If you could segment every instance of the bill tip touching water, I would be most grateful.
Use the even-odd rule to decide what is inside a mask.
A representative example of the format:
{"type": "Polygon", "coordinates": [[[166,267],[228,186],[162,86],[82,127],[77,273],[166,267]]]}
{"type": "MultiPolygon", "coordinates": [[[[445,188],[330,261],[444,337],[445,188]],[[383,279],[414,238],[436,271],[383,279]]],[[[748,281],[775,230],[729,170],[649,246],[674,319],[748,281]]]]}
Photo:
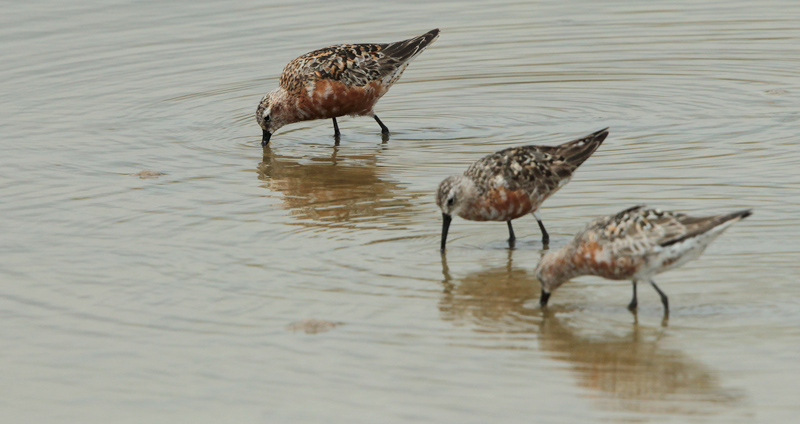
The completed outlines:
{"type": "Polygon", "coordinates": [[[441,182],[437,191],[436,203],[442,212],[443,222],[440,250],[445,252],[447,235],[453,214],[465,219],[476,221],[506,221],[509,232],[509,246],[513,247],[516,239],[511,220],[533,213],[542,233],[542,243],[546,246],[549,242],[549,236],[538,214],[538,209],[544,201],[569,182],[576,169],[596,151],[609,134],[608,127],[589,135],[557,146],[544,146],[532,145],[508,148],[486,156],[471,165],[463,174],[450,176],[441,182]]]}
{"type": "Polygon", "coordinates": [[[669,313],[668,297],[653,281],[654,275],[680,266],[700,256],[708,245],[730,226],[752,214],[752,208],[726,214],[698,217],[694,217],[679,213],[646,208],[643,204],[623,210],[616,214],[598,218],[591,222],[566,245],[560,249],[546,254],[540,261],[535,270],[536,276],[542,286],[540,302],[541,307],[546,306],[552,293],[567,280],[584,275],[592,275],[614,280],[631,280],[633,285],[633,297],[628,307],[632,312],[637,310],[637,281],[649,282],[661,297],[665,318],[669,313]]]}
{"type": "Polygon", "coordinates": [[[256,110],[256,119],[262,130],[262,146],[266,147],[275,131],[286,125],[297,122],[320,119],[333,119],[334,137],[338,140],[340,133],[336,117],[347,116],[371,116],[380,127],[383,136],[388,137],[390,129],[375,115],[374,106],[378,101],[400,77],[410,62],[438,38],[440,29],[434,29],[422,35],[398,42],[366,44],[348,44],[336,45],[316,50],[295,58],[286,65],[281,74],[278,88],[263,97],[256,110]]]}

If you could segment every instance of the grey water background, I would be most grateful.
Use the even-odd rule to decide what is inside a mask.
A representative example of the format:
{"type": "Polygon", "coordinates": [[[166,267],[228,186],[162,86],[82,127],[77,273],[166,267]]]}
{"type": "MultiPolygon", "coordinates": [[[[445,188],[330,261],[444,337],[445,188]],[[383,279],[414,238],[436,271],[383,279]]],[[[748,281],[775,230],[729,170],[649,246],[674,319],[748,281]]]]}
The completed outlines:
{"type": "Polygon", "coordinates": [[[40,1],[4,2],[0,16],[0,305],[0,422],[125,423],[225,422],[252,423],[549,422],[791,422],[800,412],[800,283],[798,212],[800,193],[800,3],[790,1],[430,2],[272,2],[40,1]],[[672,315],[664,326],[657,293],[643,286],[638,318],[626,311],[631,285],[583,276],[553,294],[548,315],[537,307],[539,288],[532,271],[543,251],[534,218],[516,220],[517,247],[507,249],[505,224],[454,220],[446,257],[437,253],[441,219],[433,199],[438,182],[488,153],[513,145],[561,143],[610,125],[611,137],[540,211],[557,249],[591,219],[639,203],[699,214],[753,207],[756,214],[727,231],[700,259],[657,279],[671,299],[672,315]],[[253,113],[261,96],[276,86],[282,66],[301,53],[335,43],[398,41],[437,27],[441,38],[413,63],[376,109],[393,134],[382,144],[378,126],[369,118],[340,118],[343,140],[335,147],[329,120],[285,126],[263,151],[253,113]],[[334,328],[303,327],[309,318],[334,323],[334,328]]]}

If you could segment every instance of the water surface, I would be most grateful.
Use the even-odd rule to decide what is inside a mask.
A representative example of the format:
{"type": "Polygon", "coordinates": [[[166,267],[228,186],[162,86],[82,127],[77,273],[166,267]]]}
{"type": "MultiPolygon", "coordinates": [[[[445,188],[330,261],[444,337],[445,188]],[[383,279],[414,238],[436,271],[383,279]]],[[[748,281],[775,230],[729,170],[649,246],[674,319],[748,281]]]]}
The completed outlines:
{"type": "Polygon", "coordinates": [[[357,2],[196,4],[145,1],[8,3],[0,17],[0,109],[3,113],[0,153],[0,336],[5,385],[0,385],[0,418],[4,422],[443,422],[790,422],[800,411],[795,377],[800,373],[799,231],[800,5],[792,1],[748,1],[660,2],[408,3],[397,5],[357,2]],[[446,257],[437,253],[441,221],[433,196],[438,183],[488,153],[513,145],[561,143],[610,125],[611,137],[540,212],[557,249],[591,219],[639,203],[699,214],[755,207],[755,215],[727,231],[700,259],[657,279],[670,298],[673,313],[665,324],[656,292],[643,287],[637,318],[626,310],[631,285],[581,277],[554,293],[547,314],[537,307],[539,287],[532,271],[543,250],[534,218],[516,220],[517,246],[509,251],[505,224],[453,221],[446,257]],[[283,65],[300,54],[333,43],[401,40],[439,26],[441,38],[415,61],[376,109],[393,134],[386,143],[370,118],[341,118],[342,142],[335,147],[330,122],[316,121],[284,127],[265,150],[253,114],[260,97],[276,85],[283,65]]]}

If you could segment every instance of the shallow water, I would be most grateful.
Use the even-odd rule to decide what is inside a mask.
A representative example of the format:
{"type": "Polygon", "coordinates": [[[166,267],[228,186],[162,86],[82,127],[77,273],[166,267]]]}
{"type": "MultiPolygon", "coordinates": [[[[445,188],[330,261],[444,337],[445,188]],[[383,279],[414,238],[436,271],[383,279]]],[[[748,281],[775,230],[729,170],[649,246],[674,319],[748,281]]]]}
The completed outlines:
{"type": "Polygon", "coordinates": [[[800,166],[800,5],[793,1],[735,2],[553,2],[492,4],[477,2],[381,4],[324,2],[211,4],[115,1],[102,3],[37,1],[5,4],[0,20],[2,142],[0,146],[0,323],[1,350],[0,421],[5,422],[489,422],[789,422],[799,413],[796,377],[800,371],[800,287],[798,283],[800,166]],[[657,279],[671,299],[672,317],[663,324],[657,294],[643,287],[637,319],[626,310],[631,285],[579,277],[554,294],[547,315],[537,307],[539,287],[532,270],[543,251],[534,219],[516,220],[517,247],[507,249],[505,224],[454,220],[445,258],[437,253],[441,219],[432,194],[440,181],[486,154],[514,144],[558,144],[610,125],[612,136],[540,212],[557,248],[592,218],[638,203],[700,214],[753,207],[756,214],[727,231],[700,259],[657,279]],[[376,109],[393,134],[385,144],[371,118],[341,118],[342,142],[334,147],[330,121],[315,121],[282,128],[263,151],[253,113],[261,96],[274,87],[284,64],[301,53],[333,43],[401,40],[440,27],[442,37],[413,63],[376,109]]]}

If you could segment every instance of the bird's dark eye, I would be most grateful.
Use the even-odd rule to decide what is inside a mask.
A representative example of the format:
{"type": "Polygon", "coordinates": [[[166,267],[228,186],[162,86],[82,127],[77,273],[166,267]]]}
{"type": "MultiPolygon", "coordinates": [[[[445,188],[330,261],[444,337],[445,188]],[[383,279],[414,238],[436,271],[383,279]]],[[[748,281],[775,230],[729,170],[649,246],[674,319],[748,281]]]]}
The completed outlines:
{"type": "Polygon", "coordinates": [[[267,123],[271,122],[270,121],[270,115],[266,115],[264,118],[264,122],[267,123]]]}
{"type": "Polygon", "coordinates": [[[448,206],[452,206],[454,202],[454,197],[452,197],[447,200],[447,204],[448,206]]]}

